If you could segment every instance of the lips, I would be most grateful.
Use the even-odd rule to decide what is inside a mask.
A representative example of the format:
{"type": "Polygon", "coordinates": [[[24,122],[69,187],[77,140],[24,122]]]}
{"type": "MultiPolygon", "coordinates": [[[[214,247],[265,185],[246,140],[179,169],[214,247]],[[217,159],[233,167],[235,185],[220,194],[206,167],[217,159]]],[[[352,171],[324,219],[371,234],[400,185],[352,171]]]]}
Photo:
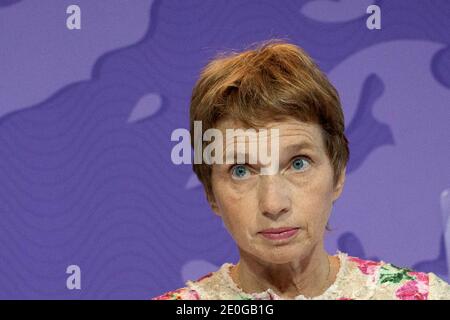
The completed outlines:
{"type": "Polygon", "coordinates": [[[267,229],[260,231],[260,233],[269,234],[277,234],[285,232],[295,230],[300,228],[290,227],[283,227],[281,228],[273,228],[267,229]]]}
{"type": "Polygon", "coordinates": [[[278,240],[276,241],[284,240],[288,239],[292,237],[297,233],[299,228],[288,227],[284,227],[282,228],[276,228],[266,229],[260,232],[259,233],[265,238],[271,240],[278,240]]]}

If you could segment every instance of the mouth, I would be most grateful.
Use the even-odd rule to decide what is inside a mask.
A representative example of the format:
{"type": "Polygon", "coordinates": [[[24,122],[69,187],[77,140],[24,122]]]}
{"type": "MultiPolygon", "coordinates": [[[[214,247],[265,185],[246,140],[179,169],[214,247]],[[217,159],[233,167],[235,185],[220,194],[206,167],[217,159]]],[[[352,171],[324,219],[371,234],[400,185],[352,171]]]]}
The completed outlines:
{"type": "Polygon", "coordinates": [[[284,227],[280,228],[276,228],[266,229],[259,232],[259,234],[260,234],[267,239],[272,240],[281,240],[288,239],[292,237],[298,232],[299,228],[297,227],[284,227]]]}

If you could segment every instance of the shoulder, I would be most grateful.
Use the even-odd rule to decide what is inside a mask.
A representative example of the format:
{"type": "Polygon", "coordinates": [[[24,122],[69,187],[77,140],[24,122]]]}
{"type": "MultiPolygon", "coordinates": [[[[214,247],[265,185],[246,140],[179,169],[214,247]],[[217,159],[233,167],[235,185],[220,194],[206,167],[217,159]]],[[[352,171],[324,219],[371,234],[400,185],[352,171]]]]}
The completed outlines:
{"type": "Polygon", "coordinates": [[[430,292],[429,299],[431,300],[450,300],[450,285],[440,278],[433,273],[428,273],[429,279],[430,292]]]}
{"type": "Polygon", "coordinates": [[[165,293],[159,296],[152,298],[152,300],[200,300],[204,298],[200,296],[200,290],[193,286],[199,285],[210,279],[215,272],[210,272],[193,281],[187,281],[187,286],[174,290],[165,293]]]}
{"type": "Polygon", "coordinates": [[[191,289],[187,287],[183,287],[178,289],[170,291],[169,291],[159,296],[153,298],[150,300],[200,300],[199,293],[195,290],[191,289]]]}
{"type": "Polygon", "coordinates": [[[351,268],[353,268],[353,276],[365,279],[361,282],[366,288],[366,292],[374,299],[420,300],[437,299],[450,299],[450,292],[449,285],[439,278],[433,273],[417,272],[405,267],[400,267],[393,264],[382,261],[374,261],[348,256],[347,259],[351,268]]]}

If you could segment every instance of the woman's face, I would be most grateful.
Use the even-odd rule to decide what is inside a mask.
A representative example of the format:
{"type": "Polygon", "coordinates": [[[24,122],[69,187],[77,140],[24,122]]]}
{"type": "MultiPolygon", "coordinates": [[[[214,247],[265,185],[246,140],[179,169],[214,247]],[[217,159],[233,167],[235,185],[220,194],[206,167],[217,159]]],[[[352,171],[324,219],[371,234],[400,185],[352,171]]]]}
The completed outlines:
{"type": "MultiPolygon", "coordinates": [[[[335,187],[333,183],[333,170],[327,156],[320,126],[293,120],[269,123],[265,128],[269,129],[278,129],[279,145],[279,170],[269,175],[260,175],[261,164],[213,164],[211,178],[213,194],[210,200],[214,212],[221,216],[227,229],[236,242],[240,250],[266,263],[286,263],[306,257],[318,246],[323,245],[324,232],[331,210],[333,201],[340,196],[345,178],[345,169],[335,187]],[[274,239],[274,235],[262,231],[271,228],[283,228],[281,227],[295,228],[291,237],[280,239],[274,239]]],[[[222,120],[216,127],[221,130],[242,128],[239,123],[229,120],[222,120]]],[[[224,141],[224,149],[229,145],[231,141],[224,141]]],[[[247,140],[245,144],[248,152],[249,143],[255,143],[247,140]]]]}

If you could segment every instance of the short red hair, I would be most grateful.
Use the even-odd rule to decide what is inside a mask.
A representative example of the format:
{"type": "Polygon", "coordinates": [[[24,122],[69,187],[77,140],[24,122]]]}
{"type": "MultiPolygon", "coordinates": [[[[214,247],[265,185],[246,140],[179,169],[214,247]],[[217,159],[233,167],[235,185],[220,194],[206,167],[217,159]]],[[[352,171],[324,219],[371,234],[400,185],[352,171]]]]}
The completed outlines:
{"type": "MultiPolygon", "coordinates": [[[[194,146],[194,121],[202,121],[202,132],[214,127],[219,121],[226,118],[238,121],[249,127],[261,127],[267,122],[292,118],[305,122],[317,124],[321,127],[328,156],[334,172],[334,183],[336,184],[349,159],[348,141],[344,133],[345,128],[344,117],[338,93],[326,76],[306,53],[298,46],[276,39],[272,39],[243,52],[220,53],[203,69],[193,89],[190,106],[190,125],[192,144],[194,146]]],[[[193,165],[193,170],[203,185],[208,197],[212,194],[211,177],[211,165],[202,163],[193,165]]]]}

